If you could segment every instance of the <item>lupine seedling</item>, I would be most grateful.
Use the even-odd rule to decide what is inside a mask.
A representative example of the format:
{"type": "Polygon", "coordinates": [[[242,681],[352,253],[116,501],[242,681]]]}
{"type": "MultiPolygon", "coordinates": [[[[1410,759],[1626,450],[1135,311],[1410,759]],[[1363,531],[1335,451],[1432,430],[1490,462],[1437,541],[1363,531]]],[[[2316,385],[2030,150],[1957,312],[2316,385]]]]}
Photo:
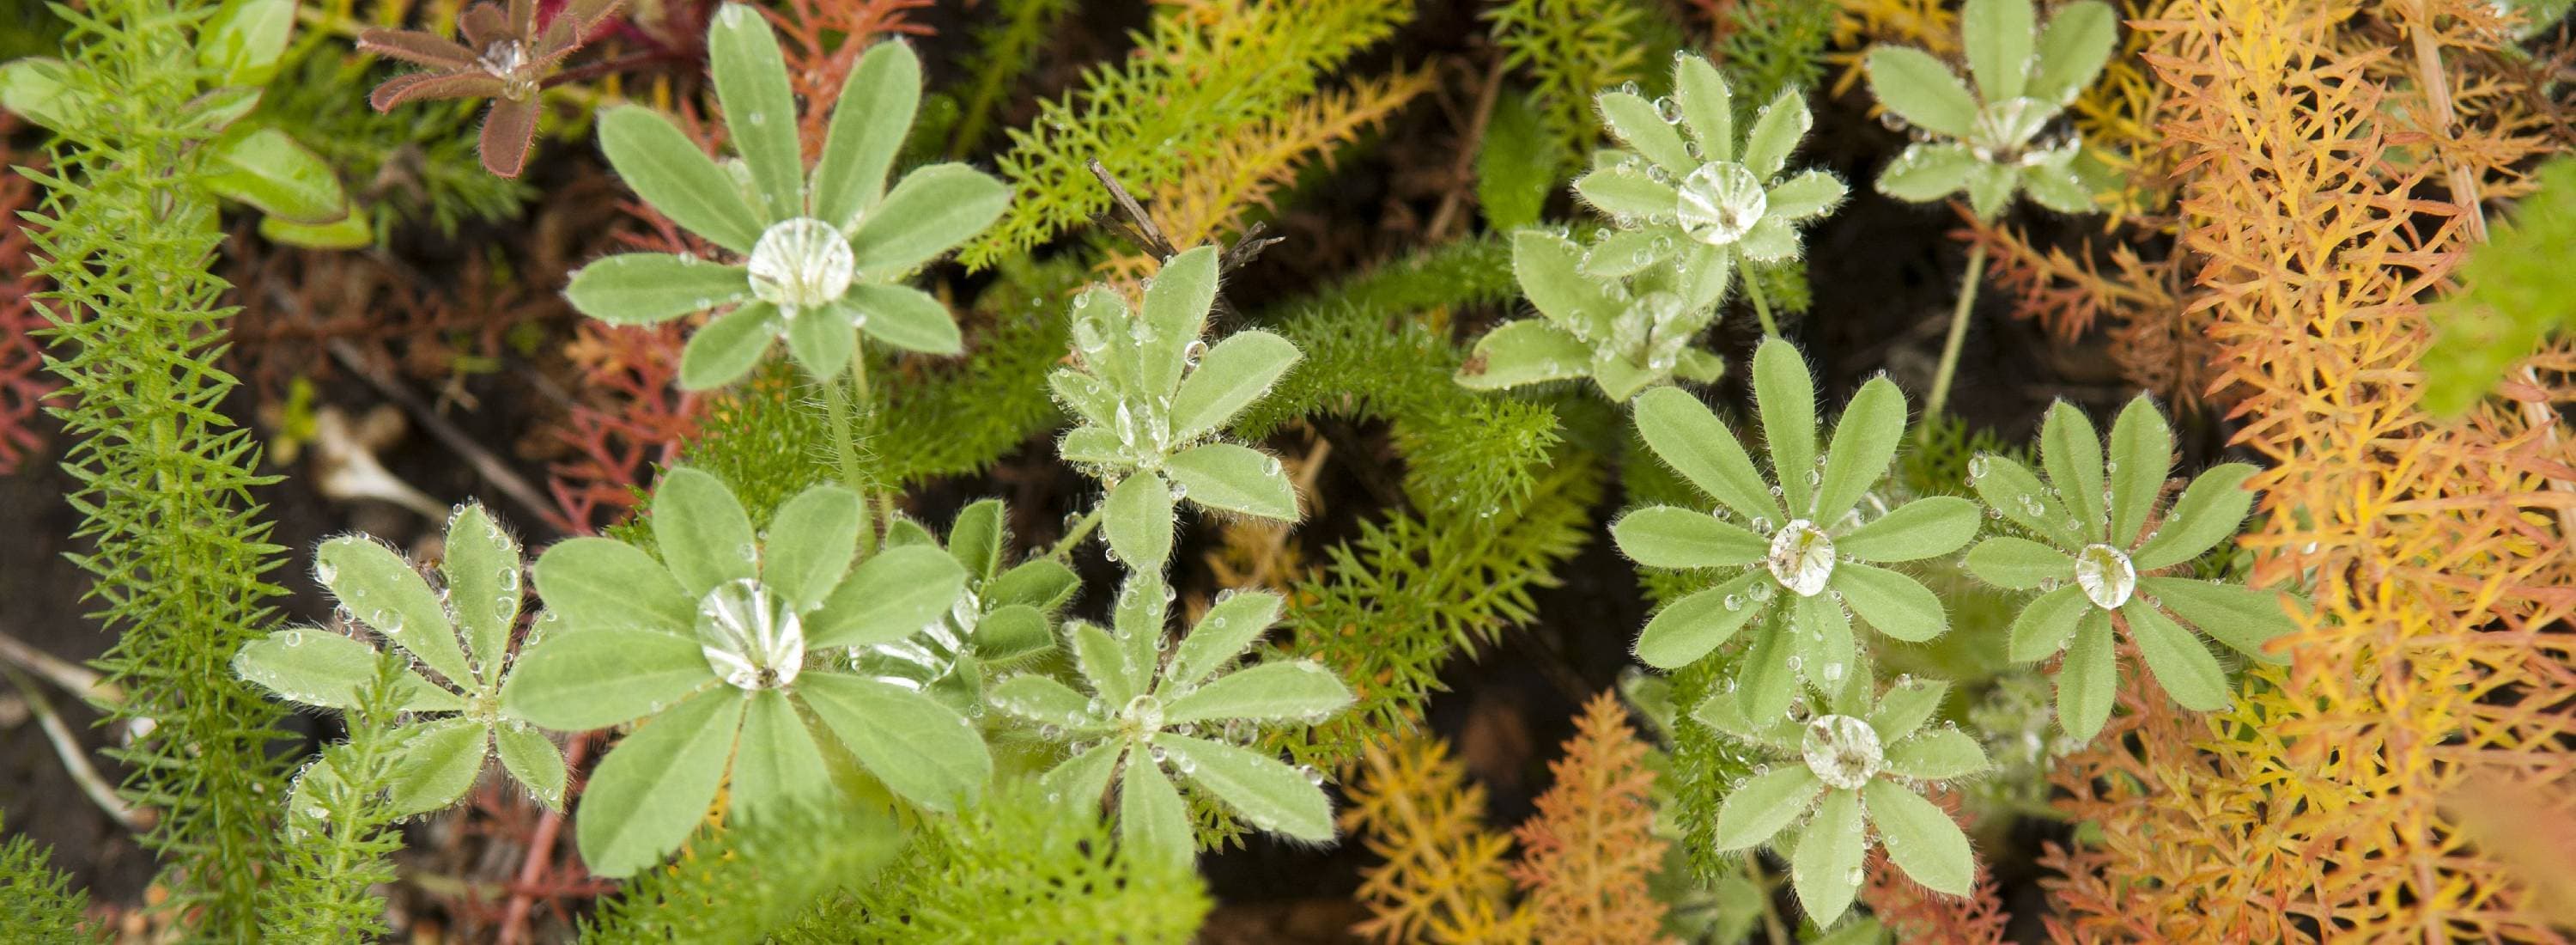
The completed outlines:
{"type": "Polygon", "coordinates": [[[1276,457],[1217,436],[1225,424],[1264,394],[1301,356],[1293,343],[1259,329],[1237,332],[1210,348],[1202,338],[1218,282],[1218,256],[1214,247],[1200,247],[1172,256],[1143,292],[1142,313],[1133,311],[1119,294],[1104,287],[1091,288],[1073,300],[1072,339],[1080,367],[1054,371],[1048,379],[1059,401],[1081,421],[1060,440],[1059,454],[1109,486],[1109,495],[1094,515],[1113,552],[1139,571],[1158,571],[1170,552],[1178,502],[1185,500],[1202,508],[1292,522],[1298,517],[1294,488],[1276,457]]]}
{"type": "Polygon", "coordinates": [[[933,546],[894,547],[851,567],[863,513],[857,494],[835,486],[815,486],[784,503],[762,539],[729,489],[708,473],[675,467],[656,489],[650,523],[661,560],[634,546],[606,538],[575,538],[550,548],[535,565],[535,582],[549,609],[547,637],[530,648],[502,700],[511,712],[548,728],[579,731],[645,720],[602,759],[583,795],[576,839],[590,867],[603,875],[625,876],[659,861],[696,829],[721,787],[731,787],[731,809],[753,815],[787,806],[808,806],[836,788],[822,745],[830,738],[897,796],[927,810],[954,810],[981,791],[992,765],[981,735],[965,716],[915,689],[853,674],[813,654],[904,639],[948,612],[964,587],[965,568],[933,546]]]}
{"type": "MultiPolygon", "coordinates": [[[[965,569],[965,587],[950,609],[909,636],[852,650],[851,667],[861,675],[925,692],[974,718],[983,716],[988,673],[1023,662],[1054,648],[1054,616],[1079,588],[1079,578],[1064,564],[1043,556],[1006,569],[1001,562],[1007,539],[1004,505],[996,499],[971,503],[954,519],[945,551],[965,569]]],[[[887,532],[886,547],[939,547],[934,537],[910,520],[899,520],[887,532]]]]}
{"type": "MultiPolygon", "coordinates": [[[[1703,57],[1676,55],[1673,97],[1651,103],[1629,90],[1605,92],[1596,99],[1606,125],[1630,150],[1605,152],[1606,161],[1573,183],[1578,195],[1612,217],[1616,227],[1585,257],[1585,271],[1598,276],[1622,277],[1669,260],[1678,268],[1671,282],[1691,310],[1715,306],[1746,261],[1772,262],[1799,258],[1802,252],[1797,224],[1829,212],[1845,197],[1845,184],[1826,171],[1809,170],[1782,179],[1786,162],[1813,124],[1801,89],[1787,88],[1762,109],[1740,143],[1734,134],[1731,92],[1722,77],[1703,57]]],[[[1778,334],[1756,283],[1742,280],[1768,335],[1778,334]]]]}
{"type": "Polygon", "coordinates": [[[1329,801],[1320,787],[1321,775],[1245,747],[1265,724],[1318,724],[1354,701],[1343,681],[1314,660],[1274,660],[1239,666],[1237,661],[1277,620],[1283,601],[1273,594],[1245,593],[1221,597],[1173,647],[1164,631],[1169,592],[1157,572],[1140,569],[1121,592],[1110,631],[1082,621],[1069,624],[1068,641],[1089,696],[1046,675],[1026,674],[1001,681],[990,692],[994,707],[1038,724],[1043,738],[1069,745],[1071,756],[1043,777],[1050,793],[1083,805],[1117,784],[1121,843],[1140,854],[1187,858],[1197,849],[1190,816],[1172,779],[1174,774],[1259,829],[1310,842],[1328,842],[1334,833],[1329,801]]]}
{"type": "Polygon", "coordinates": [[[2251,659],[2279,663],[2287,659],[2264,648],[2271,639],[2294,628],[2276,592],[2158,572],[2179,569],[2235,534],[2255,499],[2243,484],[2257,469],[2246,463],[2222,463],[2196,475],[2161,520],[2154,513],[2171,467],[2172,443],[2167,423],[2149,398],[2140,395],[2113,423],[2107,463],[2103,444],[2082,412],[2061,401],[2053,406],[2042,426],[2041,451],[2045,480],[2004,456],[1980,455],[1970,461],[1970,482],[1989,508],[2037,539],[1996,535],[1978,543],[1964,559],[1968,572],[1998,587],[2044,591],[2026,604],[2011,625],[2009,655],[2015,662],[2035,662],[2065,651],[2057,676],[2057,714],[2068,734],[2089,741],[2107,720],[2118,690],[2115,624],[2126,629],[2156,682],[2183,707],[2208,712],[2226,707],[2230,690],[2225,671],[2191,627],[2251,659]]]}
{"type": "MultiPolygon", "coordinates": [[[[500,694],[514,672],[509,645],[523,598],[519,547],[478,504],[457,508],[446,528],[443,590],[433,588],[401,555],[363,536],[324,541],[315,554],[315,575],[351,617],[409,656],[436,679],[412,669],[402,673],[397,708],[411,719],[396,730],[398,775],[390,803],[401,814],[441,809],[460,801],[492,756],[549,808],[561,805],[567,770],[560,750],[545,734],[503,706],[500,694]]],[[[347,711],[379,673],[379,649],[323,628],[289,628],[245,644],[231,664],[238,675],[296,703],[347,711]]],[[[300,817],[310,812],[313,789],[334,775],[318,761],[299,778],[290,810],[300,817]]]]}
{"type": "Polygon", "coordinates": [[[427,71],[398,76],[379,85],[369,96],[370,105],[382,113],[406,102],[464,98],[488,98],[493,101],[477,143],[483,166],[496,176],[518,177],[537,131],[542,83],[583,43],[588,34],[617,8],[621,0],[575,0],[544,17],[536,0],[508,0],[506,9],[487,0],[468,7],[456,21],[462,43],[425,31],[373,28],[360,35],[358,49],[429,67],[427,71]]]}
{"type": "Polygon", "coordinates": [[[1691,307],[1679,292],[1646,287],[1656,279],[1626,280],[1586,273],[1583,263],[1588,251],[1562,236],[1526,229],[1513,236],[1513,262],[1516,280],[1541,317],[1510,321],[1483,336],[1455,378],[1470,389],[1491,390],[1589,377],[1609,399],[1624,401],[1650,386],[1678,378],[1708,384],[1724,374],[1721,359],[1690,344],[1715,316],[1714,306],[1691,307]]]}
{"type": "Polygon", "coordinates": [[[1831,925],[1846,911],[1865,878],[1866,853],[1872,840],[1885,846],[1889,861],[1913,880],[1937,892],[1963,897],[1972,891],[1976,864],[1969,841],[1950,815],[1920,794],[1927,784],[1986,771],[1989,762],[1975,738],[1949,725],[1930,725],[1950,684],[1901,680],[1872,702],[1865,676],[1836,691],[1828,712],[1800,720],[1779,716],[1747,716],[1729,699],[1709,699],[1693,715],[1701,722],[1783,759],[1740,783],[1725,797],[1709,841],[1722,852],[1773,844],[1789,859],[1799,903],[1819,926],[1831,925]],[[1778,840],[1802,820],[1791,841],[1778,840]]]}
{"type": "MultiPolygon", "coordinates": [[[[2031,0],[1967,0],[1961,15],[1962,38],[1976,91],[1972,94],[1948,65],[1918,48],[1880,45],[1869,49],[1863,64],[1873,96],[1892,113],[1935,140],[1913,142],[1883,170],[1875,185],[1884,194],[1914,202],[1937,201],[1964,190],[1976,218],[1991,221],[2020,192],[2053,211],[2074,214],[2093,210],[2092,191],[2077,174],[2080,140],[2042,141],[2047,126],[2104,68],[2116,39],[2116,14],[2100,0],[2077,0],[2059,8],[2044,31],[2037,30],[2031,0]]],[[[1944,408],[1985,262],[1984,243],[1974,245],[1927,405],[1927,416],[1938,416],[1944,408]]]]}
{"type": "Polygon", "coordinates": [[[849,73],[810,179],[799,149],[796,104],[775,35],[758,12],[742,4],[725,4],[709,30],[710,69],[739,163],[717,164],[664,115],[638,106],[619,106],[599,116],[599,137],[610,164],[656,211],[741,260],[721,263],[662,253],[629,253],[598,260],[575,274],[566,295],[584,313],[615,324],[649,324],[730,306],[692,335],[682,355],[681,382],[698,390],[733,382],[755,367],[773,338],[784,337],[795,360],[816,380],[833,379],[853,362],[859,333],[893,348],[935,354],[956,354],[963,341],[944,302],[898,281],[989,225],[1006,206],[1010,192],[998,181],[962,164],[935,164],[910,172],[888,192],[883,183],[911,123],[921,91],[920,63],[899,41],[872,46],[849,73]]]}
{"type": "Polygon", "coordinates": [[[1908,642],[1928,640],[1947,629],[1941,600],[1911,576],[1877,565],[1944,555],[1971,541],[1979,524],[1975,504],[1956,497],[1916,498],[1872,520],[1861,513],[1862,501],[1889,468],[1906,423],[1905,399],[1892,382],[1878,377],[1862,386],[1835,427],[1828,451],[1818,456],[1813,382],[1798,351],[1786,340],[1772,339],[1758,347],[1754,360],[1755,397],[1775,485],[1767,482],[1736,435],[1696,398],[1675,388],[1657,389],[1637,398],[1634,422],[1649,448],[1716,504],[1706,510],[1657,505],[1639,509],[1613,524],[1613,537],[1624,554],[1649,567],[1740,571],[1710,588],[1673,601],[1652,617],[1637,638],[1636,655],[1650,666],[1671,670],[1701,660],[1750,623],[1756,635],[1735,684],[1747,714],[1762,719],[1786,712],[1802,678],[1821,692],[1835,692],[1859,671],[1860,654],[1849,618],[1855,613],[1880,634],[1908,642]]]}

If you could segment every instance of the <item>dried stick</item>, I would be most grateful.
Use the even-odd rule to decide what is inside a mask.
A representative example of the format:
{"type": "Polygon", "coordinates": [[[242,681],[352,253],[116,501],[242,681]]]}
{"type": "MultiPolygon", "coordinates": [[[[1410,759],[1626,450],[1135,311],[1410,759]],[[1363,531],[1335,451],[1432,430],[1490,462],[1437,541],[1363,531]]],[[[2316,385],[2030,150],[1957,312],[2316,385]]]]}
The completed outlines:
{"type": "Polygon", "coordinates": [[[25,675],[12,668],[0,666],[0,673],[22,692],[31,712],[75,783],[92,802],[126,829],[139,831],[149,827],[150,815],[126,803],[107,779],[98,772],[75,736],[37,686],[25,675]]]}
{"type": "Polygon", "coordinates": [[[384,377],[370,365],[356,348],[345,340],[335,339],[327,344],[333,357],[380,394],[400,405],[427,431],[453,452],[466,460],[479,474],[541,521],[552,521],[553,505],[543,495],[489,451],[439,414],[416,394],[384,377]]]}

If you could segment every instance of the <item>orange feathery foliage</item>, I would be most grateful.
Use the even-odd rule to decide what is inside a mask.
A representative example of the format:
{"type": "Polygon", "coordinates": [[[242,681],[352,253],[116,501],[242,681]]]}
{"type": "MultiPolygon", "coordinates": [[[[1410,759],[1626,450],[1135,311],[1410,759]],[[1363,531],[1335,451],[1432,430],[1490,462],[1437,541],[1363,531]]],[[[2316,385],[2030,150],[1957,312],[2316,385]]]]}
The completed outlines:
{"type": "MultiPolygon", "coordinates": [[[[1971,896],[1959,897],[1932,892],[1890,866],[1883,846],[1872,849],[1866,873],[1868,878],[1859,895],[1884,930],[1897,942],[1951,945],[2003,945],[2009,917],[2001,905],[2000,888],[1983,862],[1978,863],[1975,889],[1971,896]]],[[[1930,798],[1964,827],[1971,826],[1960,814],[1960,796],[1954,791],[1944,790],[1932,794],[1930,798]]]]}
{"type": "Polygon", "coordinates": [[[2150,257],[2137,248],[2152,232],[2153,224],[2134,218],[2127,226],[2116,226],[2106,255],[2088,239],[2072,253],[2063,247],[2035,245],[2020,229],[2000,221],[1980,222],[1955,203],[1963,222],[1953,236],[1986,247],[1991,261],[1986,277],[2012,299],[2014,318],[2037,320],[2059,343],[2072,343],[2099,325],[2108,337],[2108,352],[2129,382],[2185,407],[2197,405],[2210,377],[2210,345],[2196,330],[2208,315],[2187,309],[2176,256],[2167,248],[2150,257]]]}
{"type": "MultiPolygon", "coordinates": [[[[2181,715],[2159,696],[2123,698],[2133,713],[2057,774],[2069,815],[2099,827],[2101,843],[2052,854],[2061,940],[2557,940],[2560,935],[2506,862],[2476,845],[2442,802],[2471,781],[2562,782],[2576,772],[2576,637],[2566,620],[2576,604],[2575,493],[2551,485],[2576,473],[2576,455],[2551,413],[2489,402],[2458,421],[2438,422],[2418,411],[2418,358],[2431,336],[2423,309],[2475,238],[2477,208],[2433,196],[2506,190],[2516,142],[2530,142],[2513,111],[2460,108],[2461,90],[2491,88],[2465,38],[2430,31],[2431,57],[2391,49],[2384,6],[2312,0],[2172,0],[2148,59],[2172,95],[2161,130],[2183,175],[2181,240],[2194,259],[2220,386],[2231,391],[2238,443],[2274,464],[2248,484],[2264,492],[2263,509],[2242,544],[2254,554],[2256,583],[2301,586],[2315,603],[2283,646],[2293,665],[2253,671],[2235,707],[2207,718],[2181,715]]],[[[2404,22],[2494,24],[2480,0],[2429,0],[2404,22]]],[[[2576,370],[2576,353],[2560,342],[2532,359],[2533,378],[2576,370]]],[[[2541,406],[2576,398],[2566,385],[2528,384],[2541,406]]]]}
{"type": "MultiPolygon", "coordinates": [[[[35,182],[23,173],[0,174],[0,474],[12,473],[42,445],[42,439],[31,426],[45,397],[56,386],[43,367],[42,348],[33,332],[47,324],[33,297],[40,287],[29,252],[30,241],[18,212],[33,206],[36,193],[35,182]]],[[[0,138],[15,130],[15,119],[0,114],[0,138]]],[[[21,157],[0,151],[0,157],[21,157]]]]}
{"type": "Polygon", "coordinates": [[[1525,910],[1533,917],[1537,941],[1570,945],[1626,945],[1663,940],[1664,904],[1648,893],[1648,881],[1661,864],[1666,844],[1653,835],[1655,812],[1648,798],[1656,774],[1644,764],[1649,749],[1627,721],[1627,712],[1614,693],[1605,690],[1586,705],[1562,757],[1550,764],[1554,785],[1537,800],[1538,814],[1514,831],[1525,851],[1509,873],[1527,895],[1525,910]]]}
{"type": "Polygon", "coordinates": [[[1373,915],[1353,929],[1356,934],[1387,943],[1528,943],[1533,941],[1533,917],[1509,901],[1512,885],[1505,860],[1511,839],[1486,827],[1484,787],[1467,783],[1464,771],[1438,739],[1414,735],[1391,743],[1383,739],[1366,746],[1357,766],[1361,776],[1346,781],[1348,802],[1339,815],[1341,829],[1359,837],[1367,850],[1385,862],[1361,871],[1363,882],[1356,896],[1373,915]]]}
{"type": "Polygon", "coordinates": [[[906,20],[912,12],[931,6],[931,0],[786,0],[787,10],[761,8],[782,34],[781,46],[794,90],[809,106],[799,122],[800,139],[808,161],[820,154],[831,109],[822,106],[836,100],[859,56],[880,36],[930,34],[930,28],[906,20]]]}

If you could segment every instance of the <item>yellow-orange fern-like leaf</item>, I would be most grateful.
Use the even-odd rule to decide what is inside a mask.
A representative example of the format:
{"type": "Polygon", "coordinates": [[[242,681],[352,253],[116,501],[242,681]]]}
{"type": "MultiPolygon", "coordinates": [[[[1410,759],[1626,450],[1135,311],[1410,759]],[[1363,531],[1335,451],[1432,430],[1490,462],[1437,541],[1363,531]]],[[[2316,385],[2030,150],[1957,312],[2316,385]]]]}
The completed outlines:
{"type": "Polygon", "coordinates": [[[1625,945],[1661,941],[1665,905],[1648,893],[1648,880],[1662,863],[1665,844],[1653,835],[1655,813],[1648,798],[1656,774],[1644,764],[1649,749],[1627,721],[1627,710],[1614,693],[1605,691],[1588,703],[1577,722],[1577,733],[1563,745],[1563,756],[1550,764],[1553,786],[1537,800],[1538,814],[1514,831],[1525,850],[1510,874],[1525,891],[1539,941],[1569,945],[1625,945]]]}

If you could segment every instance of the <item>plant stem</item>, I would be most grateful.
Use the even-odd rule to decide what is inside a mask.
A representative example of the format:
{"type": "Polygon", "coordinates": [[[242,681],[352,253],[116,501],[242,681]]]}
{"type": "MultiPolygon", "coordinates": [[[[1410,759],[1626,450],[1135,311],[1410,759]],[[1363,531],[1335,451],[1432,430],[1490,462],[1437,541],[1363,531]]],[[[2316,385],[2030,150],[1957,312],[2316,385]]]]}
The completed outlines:
{"type": "Polygon", "coordinates": [[[1986,246],[1981,242],[1973,246],[1924,414],[1925,422],[1917,427],[1917,443],[1926,442],[1932,426],[1928,421],[1941,415],[1946,403],[1979,287],[1986,258],[1986,246]]]}
{"type": "Polygon", "coordinates": [[[1748,297],[1752,302],[1758,319],[1767,339],[1781,336],[1752,268],[1748,265],[1740,265],[1739,270],[1748,297]]]}
{"type": "Polygon", "coordinates": [[[1105,503],[1087,514],[1053,546],[1046,552],[1046,557],[1059,559],[1067,555],[1098,527],[1102,519],[1105,503]]]}
{"type": "Polygon", "coordinates": [[[864,416],[853,416],[869,409],[865,359],[863,350],[853,348],[850,369],[850,391],[845,391],[839,378],[822,381],[828,418],[832,427],[834,444],[844,486],[860,494],[863,519],[858,538],[858,555],[863,558],[873,554],[876,537],[875,515],[868,503],[868,483],[858,455],[857,439],[864,416]],[[859,405],[853,410],[854,397],[859,405]]]}

